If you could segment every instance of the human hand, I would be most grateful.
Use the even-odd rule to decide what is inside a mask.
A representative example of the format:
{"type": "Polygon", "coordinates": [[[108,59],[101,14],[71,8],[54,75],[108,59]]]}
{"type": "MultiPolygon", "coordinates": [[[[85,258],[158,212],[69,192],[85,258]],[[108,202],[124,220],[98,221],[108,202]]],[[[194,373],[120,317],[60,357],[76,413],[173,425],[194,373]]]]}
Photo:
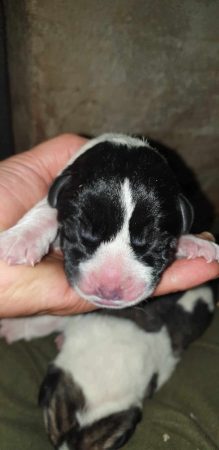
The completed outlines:
{"type": "MultiPolygon", "coordinates": [[[[0,317],[11,317],[38,314],[56,314],[65,315],[88,311],[94,309],[94,306],[82,299],[78,295],[69,285],[63,269],[63,260],[60,254],[53,252],[48,255],[38,264],[34,268],[20,265],[14,266],[8,266],[4,261],[0,261],[0,317]]],[[[29,209],[47,193],[49,185],[70,158],[85,142],[83,138],[73,135],[63,135],[43,143],[30,151],[12,157],[0,163],[0,194],[1,198],[0,213],[0,231],[11,226],[29,209]]],[[[219,275],[219,264],[215,262],[208,264],[202,257],[194,260],[177,260],[166,270],[159,285],[156,290],[155,295],[160,295],[171,292],[183,290],[200,284],[219,275]]]]}

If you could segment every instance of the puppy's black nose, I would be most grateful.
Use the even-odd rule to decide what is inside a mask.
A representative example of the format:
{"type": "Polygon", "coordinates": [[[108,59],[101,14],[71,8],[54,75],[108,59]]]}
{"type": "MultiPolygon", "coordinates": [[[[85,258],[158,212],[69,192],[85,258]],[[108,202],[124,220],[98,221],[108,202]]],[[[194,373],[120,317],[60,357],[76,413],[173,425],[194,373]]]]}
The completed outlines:
{"type": "Polygon", "coordinates": [[[122,292],[120,288],[112,289],[111,289],[104,287],[99,287],[96,292],[95,295],[99,297],[100,299],[105,300],[121,300],[122,298],[122,292]]]}

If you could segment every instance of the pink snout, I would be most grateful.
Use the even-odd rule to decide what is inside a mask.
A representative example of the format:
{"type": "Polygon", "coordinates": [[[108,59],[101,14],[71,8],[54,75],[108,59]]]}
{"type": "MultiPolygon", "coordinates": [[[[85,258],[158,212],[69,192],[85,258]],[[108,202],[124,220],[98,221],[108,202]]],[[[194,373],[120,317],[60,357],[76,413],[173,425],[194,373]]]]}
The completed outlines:
{"type": "Polygon", "coordinates": [[[97,300],[97,302],[104,304],[111,304],[114,302],[132,302],[138,299],[144,295],[146,288],[146,282],[141,279],[140,280],[132,273],[125,274],[113,267],[106,268],[98,271],[91,271],[82,277],[78,285],[81,292],[86,297],[97,300]]]}

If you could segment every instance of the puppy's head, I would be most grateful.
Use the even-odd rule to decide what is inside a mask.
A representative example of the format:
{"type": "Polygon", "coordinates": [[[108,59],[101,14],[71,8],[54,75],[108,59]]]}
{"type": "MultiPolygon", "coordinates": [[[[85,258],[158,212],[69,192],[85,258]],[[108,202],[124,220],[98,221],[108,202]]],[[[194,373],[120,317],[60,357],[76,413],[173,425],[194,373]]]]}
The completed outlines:
{"type": "Polygon", "coordinates": [[[77,416],[84,410],[86,410],[86,402],[83,393],[74,381],[70,374],[66,373],[57,367],[51,365],[41,386],[39,397],[39,403],[44,411],[44,418],[46,429],[51,441],[55,447],[60,450],[116,450],[123,446],[131,436],[135,430],[137,424],[141,419],[141,412],[140,408],[136,406],[100,419],[89,425],[81,427],[77,416]]]}
{"type": "Polygon", "coordinates": [[[91,141],[82,149],[77,157],[54,182],[49,193],[50,205],[57,208],[60,227],[61,245],[64,255],[66,273],[71,285],[78,291],[80,295],[98,306],[113,308],[121,308],[132,305],[151,295],[167,265],[172,261],[178,237],[189,230],[192,222],[192,208],[181,192],[176,180],[163,157],[147,143],[139,139],[118,135],[106,135],[91,141]]]}

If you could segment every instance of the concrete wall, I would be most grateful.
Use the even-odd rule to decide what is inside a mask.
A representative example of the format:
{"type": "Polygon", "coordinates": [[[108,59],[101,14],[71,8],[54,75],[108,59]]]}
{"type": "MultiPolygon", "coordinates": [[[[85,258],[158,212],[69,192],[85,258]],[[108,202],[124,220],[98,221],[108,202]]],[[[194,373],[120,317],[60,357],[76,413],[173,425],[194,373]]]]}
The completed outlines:
{"type": "Polygon", "coordinates": [[[15,137],[17,150],[25,149],[47,138],[66,131],[94,135],[107,131],[115,131],[146,134],[177,149],[195,170],[204,189],[217,206],[219,211],[219,1],[202,0],[79,0],[5,0],[7,19],[11,85],[15,137]]]}

